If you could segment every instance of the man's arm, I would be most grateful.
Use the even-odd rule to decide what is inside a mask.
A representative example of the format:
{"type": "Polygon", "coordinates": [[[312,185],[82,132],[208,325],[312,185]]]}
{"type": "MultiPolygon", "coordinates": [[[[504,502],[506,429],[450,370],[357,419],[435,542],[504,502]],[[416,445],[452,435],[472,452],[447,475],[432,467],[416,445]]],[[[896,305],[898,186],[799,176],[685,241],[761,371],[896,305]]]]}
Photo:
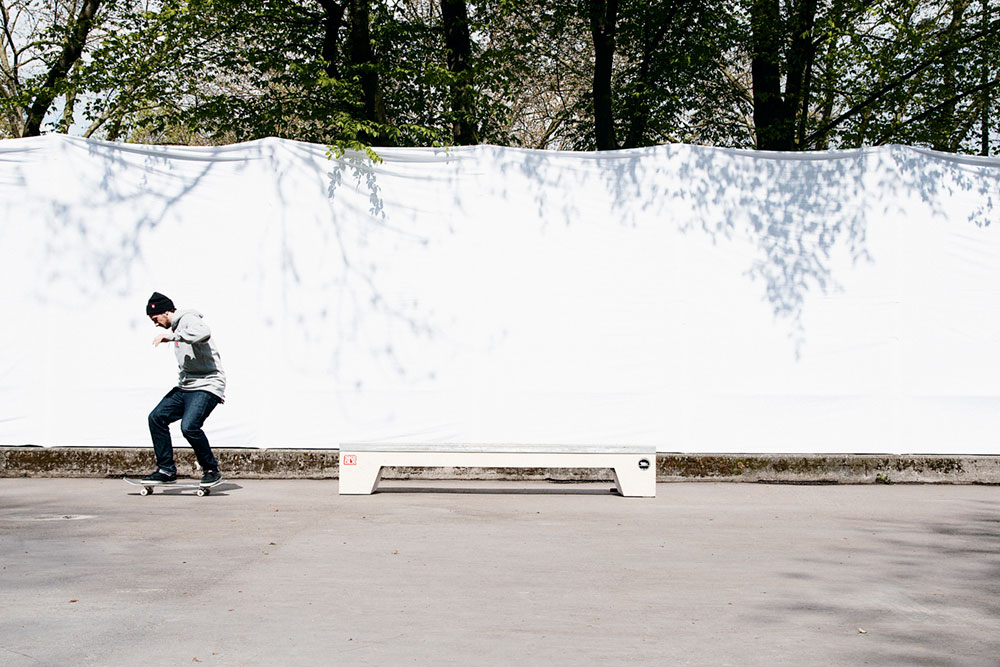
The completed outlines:
{"type": "Polygon", "coordinates": [[[175,333],[169,332],[159,333],[154,337],[153,342],[154,347],[159,345],[160,343],[173,341],[178,340],[178,338],[175,333]]]}
{"type": "Polygon", "coordinates": [[[158,333],[153,340],[153,345],[157,346],[161,343],[179,341],[191,344],[201,343],[206,341],[212,336],[209,328],[202,318],[192,314],[188,314],[179,322],[175,331],[169,331],[158,333]]]}

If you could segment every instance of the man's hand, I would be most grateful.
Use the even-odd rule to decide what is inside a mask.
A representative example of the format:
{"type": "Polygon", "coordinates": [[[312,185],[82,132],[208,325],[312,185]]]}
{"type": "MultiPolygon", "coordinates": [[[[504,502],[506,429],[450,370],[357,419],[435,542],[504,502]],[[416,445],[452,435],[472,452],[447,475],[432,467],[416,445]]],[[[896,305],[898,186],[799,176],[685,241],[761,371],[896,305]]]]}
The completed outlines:
{"type": "Polygon", "coordinates": [[[157,346],[161,343],[170,341],[171,339],[169,334],[163,333],[158,333],[153,340],[153,347],[157,346]]]}

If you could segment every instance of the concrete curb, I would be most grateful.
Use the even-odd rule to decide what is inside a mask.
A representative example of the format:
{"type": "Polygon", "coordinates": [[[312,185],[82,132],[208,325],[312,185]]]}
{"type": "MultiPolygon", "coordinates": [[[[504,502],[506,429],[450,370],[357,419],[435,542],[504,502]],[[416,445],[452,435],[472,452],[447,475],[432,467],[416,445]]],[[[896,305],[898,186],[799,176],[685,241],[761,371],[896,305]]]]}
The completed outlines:
{"type": "Polygon", "coordinates": [[[658,482],[698,480],[744,482],[858,484],[892,483],[1000,484],[1000,456],[951,455],[821,454],[657,454],[657,478],[658,482]]]}
{"type": "MultiPolygon", "coordinates": [[[[657,454],[657,482],[708,481],[811,484],[932,483],[963,484],[1000,484],[1000,456],[943,455],[699,454],[657,454]]],[[[147,473],[154,467],[151,448],[29,447],[0,446],[0,477],[117,477],[147,473]]],[[[250,479],[334,479],[338,477],[338,450],[268,449],[217,448],[216,453],[226,477],[250,479]]],[[[610,471],[579,469],[391,468],[382,477],[386,479],[433,479],[607,481],[611,479],[610,471]]],[[[180,475],[194,476],[197,470],[193,454],[189,449],[178,449],[176,455],[180,475]]]]}

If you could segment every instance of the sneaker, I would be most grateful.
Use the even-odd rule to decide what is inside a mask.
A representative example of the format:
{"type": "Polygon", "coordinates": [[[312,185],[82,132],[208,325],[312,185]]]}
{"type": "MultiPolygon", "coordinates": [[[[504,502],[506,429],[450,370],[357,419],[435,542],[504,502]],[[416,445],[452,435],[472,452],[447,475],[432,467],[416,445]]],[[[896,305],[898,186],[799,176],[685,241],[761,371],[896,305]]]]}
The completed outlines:
{"type": "Polygon", "coordinates": [[[200,485],[205,486],[214,484],[219,482],[222,478],[221,473],[217,470],[206,470],[202,478],[201,477],[200,485]]]}
{"type": "Polygon", "coordinates": [[[171,484],[176,482],[176,473],[170,473],[162,469],[159,469],[154,472],[142,478],[141,481],[146,483],[167,484],[171,484]]]}

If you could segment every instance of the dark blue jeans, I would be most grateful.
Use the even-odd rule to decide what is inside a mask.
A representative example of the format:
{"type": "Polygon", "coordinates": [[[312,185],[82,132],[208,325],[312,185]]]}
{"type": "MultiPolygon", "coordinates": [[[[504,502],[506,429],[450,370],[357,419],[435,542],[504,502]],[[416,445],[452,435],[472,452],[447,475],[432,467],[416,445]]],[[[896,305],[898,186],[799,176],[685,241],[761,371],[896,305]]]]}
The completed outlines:
{"type": "Polygon", "coordinates": [[[203,470],[218,470],[218,464],[212,452],[207,437],[202,429],[204,422],[221,400],[212,393],[205,391],[183,391],[176,387],[169,391],[149,415],[148,421],[155,454],[157,467],[172,474],[176,474],[169,424],[180,420],[182,434],[194,450],[199,464],[203,470]]]}

